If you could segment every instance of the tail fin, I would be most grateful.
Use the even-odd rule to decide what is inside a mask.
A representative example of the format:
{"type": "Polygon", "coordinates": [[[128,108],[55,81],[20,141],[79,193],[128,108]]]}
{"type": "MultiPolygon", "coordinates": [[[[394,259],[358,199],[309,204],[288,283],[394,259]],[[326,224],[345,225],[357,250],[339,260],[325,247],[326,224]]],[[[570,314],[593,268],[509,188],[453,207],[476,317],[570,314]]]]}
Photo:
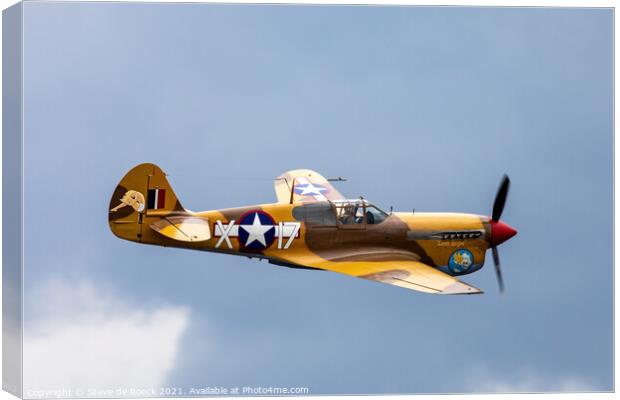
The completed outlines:
{"type": "MultiPolygon", "coordinates": [[[[142,238],[143,220],[150,216],[163,216],[175,211],[185,211],[178,200],[163,171],[156,165],[149,163],[144,163],[134,167],[126,174],[117,186],[110,201],[108,221],[111,229],[115,235],[124,239],[141,242],[142,238]]],[[[149,229],[147,224],[143,229],[149,229]]]]}

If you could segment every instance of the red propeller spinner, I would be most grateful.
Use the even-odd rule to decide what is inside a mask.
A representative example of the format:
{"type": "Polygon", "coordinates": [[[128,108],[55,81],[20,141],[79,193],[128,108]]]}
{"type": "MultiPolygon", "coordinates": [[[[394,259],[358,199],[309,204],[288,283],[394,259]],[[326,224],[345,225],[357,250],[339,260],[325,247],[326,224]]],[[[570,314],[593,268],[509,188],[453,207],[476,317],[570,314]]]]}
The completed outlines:
{"type": "Polygon", "coordinates": [[[508,240],[517,234],[517,230],[502,221],[497,221],[497,222],[490,220],[491,228],[491,237],[489,242],[492,246],[496,246],[508,240]]]}

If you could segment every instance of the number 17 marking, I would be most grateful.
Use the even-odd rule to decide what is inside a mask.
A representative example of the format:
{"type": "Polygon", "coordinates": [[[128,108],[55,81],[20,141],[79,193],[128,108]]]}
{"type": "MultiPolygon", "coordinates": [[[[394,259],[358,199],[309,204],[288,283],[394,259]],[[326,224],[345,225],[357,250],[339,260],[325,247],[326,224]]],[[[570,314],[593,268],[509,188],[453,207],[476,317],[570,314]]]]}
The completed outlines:
{"type": "Polygon", "coordinates": [[[288,249],[298,234],[300,229],[301,223],[299,222],[279,222],[277,235],[278,239],[278,249],[288,249]],[[283,238],[289,238],[283,246],[283,238]]]}

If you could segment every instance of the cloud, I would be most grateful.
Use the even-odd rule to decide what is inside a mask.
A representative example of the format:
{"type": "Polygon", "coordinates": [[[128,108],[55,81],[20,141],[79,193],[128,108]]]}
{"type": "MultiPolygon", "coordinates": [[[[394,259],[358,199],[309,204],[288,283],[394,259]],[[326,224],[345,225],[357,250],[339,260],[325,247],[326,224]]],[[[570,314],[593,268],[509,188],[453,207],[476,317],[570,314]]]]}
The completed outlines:
{"type": "Polygon", "coordinates": [[[581,377],[569,376],[554,377],[544,373],[540,373],[536,368],[525,368],[514,372],[510,377],[500,376],[491,369],[483,366],[477,366],[472,372],[469,390],[473,392],[482,393],[515,393],[548,392],[587,392],[598,391],[593,383],[581,377]]]}
{"type": "MultiPolygon", "coordinates": [[[[30,301],[24,335],[24,393],[26,397],[55,396],[57,390],[72,389],[71,395],[81,395],[76,390],[82,390],[81,396],[95,395],[94,390],[143,389],[157,389],[164,386],[168,374],[175,366],[180,340],[189,323],[189,311],[186,307],[172,306],[147,307],[131,305],[106,290],[94,287],[89,281],[72,284],[57,280],[45,284],[42,288],[32,291],[33,297],[30,301]]],[[[104,397],[109,394],[99,392],[97,397],[104,397]]],[[[157,394],[145,392],[140,395],[157,394]]],[[[115,392],[110,396],[122,394],[115,392]]]]}

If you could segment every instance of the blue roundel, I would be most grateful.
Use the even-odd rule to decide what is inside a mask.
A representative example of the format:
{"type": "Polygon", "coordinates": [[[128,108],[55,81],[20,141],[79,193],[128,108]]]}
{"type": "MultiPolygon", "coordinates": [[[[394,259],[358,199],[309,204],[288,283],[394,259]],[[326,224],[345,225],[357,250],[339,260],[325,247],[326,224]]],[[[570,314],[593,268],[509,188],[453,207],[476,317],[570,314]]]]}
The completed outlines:
{"type": "Polygon", "coordinates": [[[271,216],[263,211],[259,210],[254,210],[248,212],[241,216],[238,223],[239,224],[238,239],[241,247],[246,250],[260,251],[267,248],[274,242],[275,236],[275,222],[271,216]]]}
{"type": "Polygon", "coordinates": [[[450,271],[454,274],[461,274],[467,272],[474,264],[474,257],[470,250],[464,249],[458,249],[452,253],[449,259],[448,266],[450,271]]]}

